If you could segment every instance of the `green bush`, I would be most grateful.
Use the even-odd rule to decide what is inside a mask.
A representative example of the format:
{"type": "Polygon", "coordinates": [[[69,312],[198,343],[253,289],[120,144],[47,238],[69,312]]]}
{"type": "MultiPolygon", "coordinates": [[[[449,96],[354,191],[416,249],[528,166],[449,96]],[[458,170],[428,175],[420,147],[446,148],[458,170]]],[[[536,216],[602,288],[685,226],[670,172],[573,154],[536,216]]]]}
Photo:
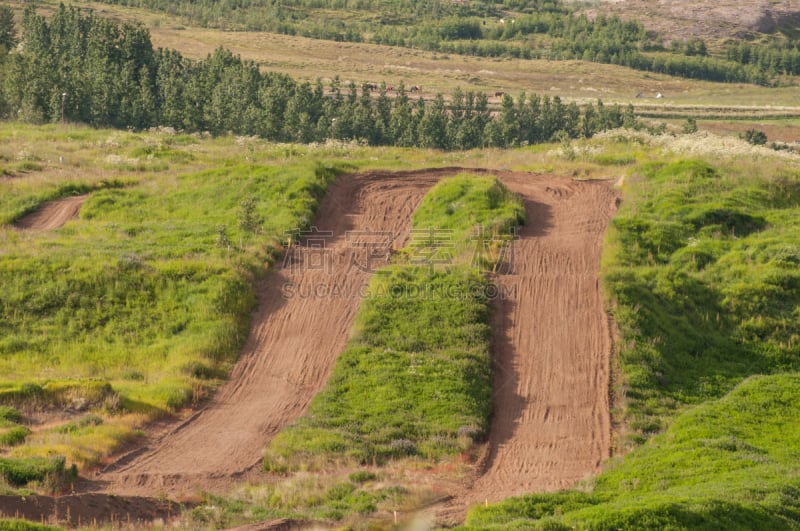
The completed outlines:
{"type": "Polygon", "coordinates": [[[21,420],[21,414],[15,408],[7,406],[0,406],[0,427],[2,424],[2,422],[13,423],[19,423],[21,420]]]}
{"type": "Polygon", "coordinates": [[[7,429],[0,428],[0,446],[15,446],[23,443],[27,436],[32,432],[27,427],[21,426],[15,426],[7,429]]]}
{"type": "Polygon", "coordinates": [[[75,469],[66,469],[64,457],[42,458],[4,458],[0,457],[0,474],[9,484],[19,487],[24,486],[31,482],[44,482],[47,478],[64,479],[74,479],[75,475],[75,469]]]}

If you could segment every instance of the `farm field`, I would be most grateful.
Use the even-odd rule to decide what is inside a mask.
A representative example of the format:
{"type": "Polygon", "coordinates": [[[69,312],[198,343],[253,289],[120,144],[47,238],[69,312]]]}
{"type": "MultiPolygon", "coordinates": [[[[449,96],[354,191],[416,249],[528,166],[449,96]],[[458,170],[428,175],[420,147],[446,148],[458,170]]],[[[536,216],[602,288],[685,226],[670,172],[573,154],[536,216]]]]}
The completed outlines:
{"type": "MultiPolygon", "coordinates": [[[[506,38],[498,10],[472,2],[445,6],[447,17],[416,30],[375,18],[364,5],[328,11],[332,21],[351,16],[350,41],[406,35],[406,47],[238,30],[258,13],[285,7],[262,4],[236,13],[229,29],[204,0],[171,8],[158,0],[131,1],[157,10],[79,1],[102,18],[143,23],[149,32],[83,17],[48,0],[25,14],[29,40],[18,47],[4,30],[11,15],[21,21],[24,3],[0,7],[0,50],[15,45],[0,65],[0,113],[15,120],[0,125],[0,529],[433,529],[800,529],[800,448],[797,400],[800,395],[800,114],[795,77],[775,66],[760,85],[683,79],[599,62],[471,56],[421,50],[470,44],[445,33],[475,29],[483,45],[540,46],[548,53],[565,44],[554,23],[570,13],[561,5],[534,5],[545,14],[505,11],[553,26],[547,31],[506,38]],[[83,47],[73,63],[96,75],[84,91],[76,72],[48,72],[71,53],[70,44],[83,47]],[[71,123],[70,116],[124,128],[114,130],[71,123]],[[382,82],[410,89],[395,92],[362,85],[382,82]],[[135,95],[117,77],[137,84],[135,95]]],[[[795,57],[791,1],[775,5],[773,35],[764,18],[731,18],[735,10],[725,1],[714,11],[684,0],[686,27],[707,28],[713,66],[740,31],[754,32],[736,48],[795,57]],[[712,24],[702,18],[713,11],[729,18],[712,24]]],[[[640,27],[608,25],[633,34],[642,58],[673,56],[691,65],[699,40],[685,40],[661,49],[640,27]]],[[[324,30],[325,9],[291,0],[291,25],[307,15],[311,33],[324,30]]],[[[613,9],[628,18],[634,5],[645,9],[647,28],[663,28],[660,12],[643,0],[613,9]]],[[[391,16],[425,18],[426,5],[402,5],[391,16]]],[[[603,3],[579,5],[591,13],[603,3]]]]}

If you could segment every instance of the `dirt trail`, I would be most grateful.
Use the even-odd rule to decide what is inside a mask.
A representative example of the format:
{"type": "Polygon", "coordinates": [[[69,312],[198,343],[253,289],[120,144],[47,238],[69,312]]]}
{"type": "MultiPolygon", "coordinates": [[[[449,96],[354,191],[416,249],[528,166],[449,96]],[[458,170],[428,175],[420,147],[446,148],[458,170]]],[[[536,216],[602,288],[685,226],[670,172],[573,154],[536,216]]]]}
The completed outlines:
{"type": "Polygon", "coordinates": [[[497,298],[493,314],[494,412],[481,473],[438,513],[441,520],[461,522],[469,505],[500,500],[521,493],[561,490],[596,472],[610,453],[609,369],[612,344],[610,326],[604,307],[598,279],[603,237],[609,221],[615,211],[617,196],[608,182],[581,182],[558,178],[515,174],[500,176],[506,185],[524,198],[528,220],[515,243],[510,272],[496,277],[501,292],[510,296],[497,298]]]}
{"type": "Polygon", "coordinates": [[[69,220],[75,218],[88,195],[79,195],[47,202],[43,204],[35,211],[21,218],[15,222],[15,226],[22,229],[35,230],[53,230],[61,227],[69,220]]]}
{"type": "MultiPolygon", "coordinates": [[[[132,494],[163,492],[173,495],[192,493],[197,490],[222,490],[233,481],[257,472],[265,445],[280,429],[305,412],[311,400],[326,382],[336,358],[344,348],[360,299],[359,294],[367,284],[370,274],[355,265],[364,262],[364,248],[352,245],[346,234],[350,231],[391,232],[406,237],[412,214],[428,189],[442,176],[453,171],[443,170],[415,174],[407,173],[392,174],[374,173],[340,177],[330,188],[320,206],[315,225],[321,231],[333,231],[331,236],[313,236],[308,239],[323,239],[327,253],[320,253],[309,246],[296,246],[288,261],[261,282],[258,295],[259,303],[245,348],[228,381],[206,407],[149,446],[119,461],[99,478],[109,492],[132,494]],[[340,291],[328,297],[334,286],[340,291]]],[[[385,261],[373,260],[372,267],[383,265],[385,261]]]]}
{"type": "MultiPolygon", "coordinates": [[[[439,512],[443,520],[459,520],[470,504],[527,492],[565,488],[597,470],[609,453],[610,429],[608,394],[611,339],[598,282],[599,263],[603,234],[615,208],[616,194],[607,182],[578,182],[565,178],[522,173],[492,172],[524,199],[529,220],[516,242],[511,272],[497,277],[507,297],[497,301],[494,315],[495,411],[481,473],[439,512]]],[[[352,247],[346,231],[386,231],[398,234],[398,246],[407,237],[411,215],[429,188],[442,177],[458,173],[458,168],[415,172],[377,173],[343,176],[328,190],[314,225],[334,233],[324,241],[334,258],[329,267],[320,267],[320,253],[306,247],[296,247],[292,259],[268,275],[259,287],[259,307],[245,348],[229,380],[206,407],[150,445],[118,461],[98,478],[106,490],[120,494],[188,494],[198,490],[220,490],[249,474],[256,474],[264,446],[281,428],[304,413],[311,399],[324,386],[338,353],[343,350],[359,303],[358,293],[369,281],[369,273],[348,265],[362,260],[363,248],[352,247]],[[341,295],[325,296],[335,284],[341,295]],[[323,295],[310,296],[317,286],[323,286],[323,295]]]]}

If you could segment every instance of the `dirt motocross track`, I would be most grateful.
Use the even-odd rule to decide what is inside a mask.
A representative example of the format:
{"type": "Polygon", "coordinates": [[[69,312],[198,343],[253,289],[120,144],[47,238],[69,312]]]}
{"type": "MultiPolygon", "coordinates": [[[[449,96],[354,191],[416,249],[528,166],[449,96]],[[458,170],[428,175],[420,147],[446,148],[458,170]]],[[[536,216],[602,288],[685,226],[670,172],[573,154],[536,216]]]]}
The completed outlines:
{"type": "MultiPolygon", "coordinates": [[[[448,511],[455,517],[470,503],[496,500],[523,492],[564,488],[597,470],[609,453],[610,431],[608,392],[611,339],[598,281],[599,264],[603,235],[618,198],[608,182],[580,182],[556,176],[490,171],[524,199],[529,219],[514,247],[512,271],[498,276],[498,282],[511,297],[497,302],[494,320],[495,411],[482,474],[451,501],[448,511]]],[[[311,246],[297,246],[290,259],[265,277],[259,287],[259,305],[246,346],[227,383],[204,408],[140,450],[123,457],[98,477],[95,486],[116,494],[185,495],[200,490],[218,491],[258,471],[264,446],[282,428],[302,414],[326,382],[336,358],[343,349],[370,273],[352,265],[363,262],[363,248],[352,245],[352,231],[392,232],[397,246],[402,246],[408,234],[412,214],[429,188],[440,179],[463,171],[451,168],[398,173],[378,172],[341,176],[327,191],[314,226],[333,235],[322,237],[332,259],[327,264],[311,246]],[[328,296],[334,284],[341,295],[328,296]]],[[[370,264],[373,268],[386,263],[380,258],[370,264]]]]}
{"type": "Polygon", "coordinates": [[[15,222],[15,226],[20,229],[39,230],[52,230],[62,227],[65,223],[71,219],[76,218],[81,207],[89,195],[80,195],[47,202],[30,214],[24,216],[15,222]]]}

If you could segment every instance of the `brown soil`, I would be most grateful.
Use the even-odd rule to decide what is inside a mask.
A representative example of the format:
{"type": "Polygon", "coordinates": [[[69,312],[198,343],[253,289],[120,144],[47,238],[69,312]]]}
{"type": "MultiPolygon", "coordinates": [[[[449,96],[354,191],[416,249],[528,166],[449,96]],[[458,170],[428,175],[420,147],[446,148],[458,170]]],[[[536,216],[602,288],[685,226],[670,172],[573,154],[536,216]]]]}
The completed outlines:
{"type": "Polygon", "coordinates": [[[69,220],[77,217],[80,209],[88,195],[80,195],[47,202],[35,211],[21,218],[15,222],[15,226],[22,229],[35,230],[53,230],[61,227],[69,220]]]}
{"type": "Polygon", "coordinates": [[[55,497],[34,495],[25,497],[0,495],[0,518],[21,518],[38,522],[58,522],[76,526],[99,524],[111,522],[121,525],[134,525],[138,523],[150,523],[157,519],[167,521],[179,513],[179,507],[173,503],[152,498],[134,497],[119,497],[111,495],[94,493],[55,497]]]}
{"type": "MultiPolygon", "coordinates": [[[[534,491],[562,489],[597,471],[609,453],[611,431],[608,399],[611,340],[598,280],[599,264],[603,234],[616,205],[617,196],[608,182],[580,182],[560,177],[524,173],[492,172],[524,199],[529,219],[514,247],[512,270],[497,277],[503,293],[494,312],[495,413],[480,473],[467,485],[463,485],[440,513],[441,521],[460,520],[469,504],[534,491]]],[[[247,344],[229,380],[207,406],[143,448],[120,459],[97,477],[91,488],[127,495],[187,495],[201,490],[222,491],[239,480],[260,475],[261,450],[278,431],[306,411],[310,401],[324,385],[339,352],[343,350],[360,300],[358,293],[369,281],[369,272],[349,265],[361,261],[360,250],[347,241],[346,231],[392,232],[399,247],[407,237],[411,216],[428,189],[441,178],[460,172],[459,168],[411,172],[375,172],[340,177],[329,189],[316,220],[317,228],[334,232],[325,242],[334,259],[320,268],[319,253],[306,246],[297,246],[288,263],[270,273],[259,285],[259,304],[247,344]],[[340,296],[306,296],[319,285],[327,289],[336,285],[340,296]],[[290,286],[294,297],[287,297],[285,286],[290,286]]],[[[371,264],[374,268],[386,262],[380,258],[371,264]]]]}

